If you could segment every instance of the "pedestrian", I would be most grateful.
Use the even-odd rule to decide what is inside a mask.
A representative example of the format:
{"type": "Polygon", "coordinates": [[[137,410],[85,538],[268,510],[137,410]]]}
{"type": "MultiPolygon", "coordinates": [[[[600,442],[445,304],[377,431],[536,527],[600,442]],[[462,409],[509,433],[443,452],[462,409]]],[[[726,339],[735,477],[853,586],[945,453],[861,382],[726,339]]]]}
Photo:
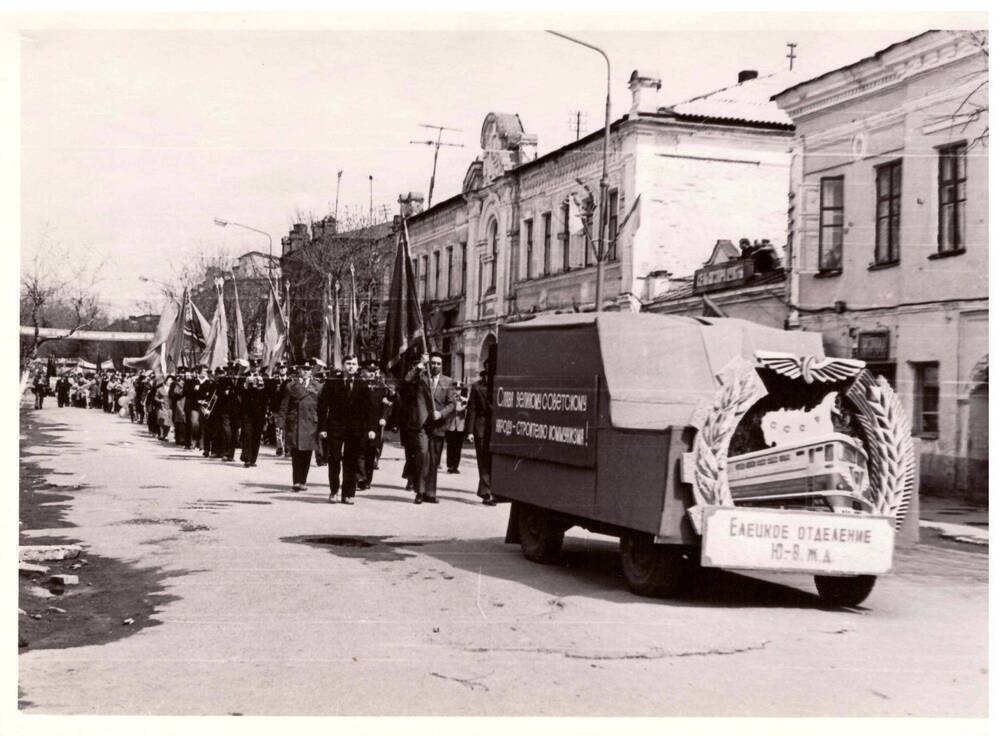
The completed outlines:
{"type": "Polygon", "coordinates": [[[448,417],[445,422],[445,448],[447,473],[456,474],[460,472],[459,467],[462,449],[466,434],[465,429],[465,419],[468,393],[461,383],[457,383],[455,387],[456,403],[454,411],[448,417]]]}
{"type": "Polygon", "coordinates": [[[186,405],[186,385],[184,368],[178,368],[178,372],[170,386],[169,392],[171,416],[174,427],[174,441],[177,446],[190,446],[188,435],[186,405]]]}
{"type": "Polygon", "coordinates": [[[268,409],[271,415],[271,422],[273,427],[276,455],[280,457],[284,454],[284,424],[280,417],[281,404],[289,381],[288,371],[286,362],[280,362],[276,364],[274,373],[269,378],[265,385],[268,392],[268,409]]]}
{"type": "Polygon", "coordinates": [[[295,378],[288,381],[282,396],[279,414],[284,432],[284,449],[292,456],[293,491],[306,490],[308,474],[313,452],[316,448],[318,399],[321,388],[310,373],[311,365],[308,361],[296,366],[297,374],[295,378]]]}
{"type": "Polygon", "coordinates": [[[222,459],[224,463],[234,461],[236,436],[234,429],[234,420],[238,415],[238,401],[236,395],[236,365],[231,362],[224,368],[220,366],[216,385],[215,406],[212,414],[216,421],[213,442],[213,452],[211,456],[222,459]]]}
{"type": "Polygon", "coordinates": [[[429,354],[424,353],[418,362],[406,375],[404,381],[414,390],[415,410],[407,420],[411,424],[423,416],[423,421],[415,438],[419,455],[421,484],[417,486],[416,503],[439,503],[436,496],[437,470],[444,444],[444,423],[455,408],[454,386],[452,379],[442,373],[443,355],[436,351],[429,354]]]}
{"type": "Polygon", "coordinates": [[[484,505],[492,506],[496,504],[491,492],[491,457],[490,450],[493,416],[492,392],[489,385],[488,374],[485,370],[480,372],[480,380],[471,386],[466,415],[465,430],[475,449],[479,479],[476,494],[481,498],[484,505]]]}
{"type": "Polygon", "coordinates": [[[70,405],[71,381],[67,375],[63,375],[57,380],[56,384],[57,404],[59,408],[65,407],[70,405]]]}
{"type": "Polygon", "coordinates": [[[35,397],[35,409],[42,409],[44,400],[48,390],[48,379],[44,368],[40,368],[34,373],[32,386],[35,397]]]}
{"type": "Polygon", "coordinates": [[[238,385],[238,396],[241,415],[242,437],[241,457],[244,467],[255,467],[259,451],[263,426],[267,410],[267,397],[265,391],[265,378],[261,375],[259,361],[251,361],[249,374],[243,377],[238,385]]]}
{"type": "Polygon", "coordinates": [[[171,406],[170,392],[170,388],[175,377],[173,374],[169,374],[156,390],[157,416],[158,439],[165,441],[168,439],[169,433],[172,426],[173,414],[171,406]]]}
{"type": "Polygon", "coordinates": [[[201,444],[203,457],[211,457],[213,452],[216,439],[217,416],[214,411],[216,403],[217,385],[216,377],[220,375],[220,371],[216,369],[215,375],[209,373],[206,365],[205,370],[205,379],[201,384],[199,389],[202,397],[199,402],[199,408],[201,432],[201,444]]]}
{"type": "Polygon", "coordinates": [[[349,354],[343,360],[343,372],[339,375],[334,375],[325,383],[318,402],[318,416],[319,438],[326,441],[329,487],[329,502],[335,503],[340,492],[343,504],[353,504],[359,480],[363,481],[366,477],[362,447],[363,440],[374,441],[377,417],[372,415],[367,382],[358,375],[358,358],[349,354]]]}
{"type": "Polygon", "coordinates": [[[368,388],[368,411],[375,420],[375,437],[370,440],[366,434],[362,439],[362,453],[364,472],[363,477],[359,479],[358,490],[366,490],[371,487],[374,472],[378,467],[378,462],[382,451],[384,440],[384,432],[387,425],[393,404],[389,394],[389,390],[380,374],[377,363],[373,361],[367,364],[361,378],[366,381],[368,388]]]}

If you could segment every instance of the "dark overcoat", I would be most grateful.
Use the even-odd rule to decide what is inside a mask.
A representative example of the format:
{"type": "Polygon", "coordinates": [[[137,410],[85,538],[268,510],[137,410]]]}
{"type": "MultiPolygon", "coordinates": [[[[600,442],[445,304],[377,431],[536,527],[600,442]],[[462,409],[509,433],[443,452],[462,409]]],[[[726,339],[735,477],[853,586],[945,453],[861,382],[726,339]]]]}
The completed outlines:
{"type": "Polygon", "coordinates": [[[280,413],[285,432],[285,448],[291,450],[312,451],[317,449],[318,416],[317,416],[319,395],[322,387],[318,381],[312,380],[308,388],[301,379],[296,378],[288,382],[282,394],[280,413]]]}

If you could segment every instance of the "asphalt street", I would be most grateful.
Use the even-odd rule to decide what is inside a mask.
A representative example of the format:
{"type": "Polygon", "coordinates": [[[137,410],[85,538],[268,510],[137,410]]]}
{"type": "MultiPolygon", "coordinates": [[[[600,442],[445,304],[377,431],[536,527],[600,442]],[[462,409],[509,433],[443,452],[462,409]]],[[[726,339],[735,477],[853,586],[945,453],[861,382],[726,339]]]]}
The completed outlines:
{"type": "Polygon", "coordinates": [[[695,593],[676,601],[637,598],[626,589],[617,561],[617,541],[576,530],[569,532],[561,565],[543,566],[525,560],[516,546],[503,544],[509,507],[483,507],[475,495],[475,463],[466,458],[458,475],[440,474],[439,504],[415,506],[402,484],[400,449],[389,443],[373,489],[360,493],[355,506],[327,504],[326,468],[312,467],[308,492],[291,493],[291,463],[265,448],[258,468],[212,461],[154,440],[140,426],[98,411],[50,408],[32,414],[57,439],[24,450],[68,496],[64,528],[30,531],[31,536],[79,540],[89,553],[157,572],[166,594],[148,615],[153,623],[107,644],[28,650],[19,657],[21,696],[31,712],[55,714],[448,715],[788,716],[887,715],[982,717],[987,715],[987,556],[978,551],[924,545],[897,552],[894,573],[882,579],[862,608],[824,611],[807,576],[756,577],[711,571],[695,593]]]}

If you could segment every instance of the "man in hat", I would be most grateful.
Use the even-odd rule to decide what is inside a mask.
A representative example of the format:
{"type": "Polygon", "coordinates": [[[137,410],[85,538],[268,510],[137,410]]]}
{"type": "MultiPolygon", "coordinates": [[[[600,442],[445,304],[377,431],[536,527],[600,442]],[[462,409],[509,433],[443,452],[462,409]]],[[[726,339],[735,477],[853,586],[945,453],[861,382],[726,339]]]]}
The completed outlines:
{"type": "Polygon", "coordinates": [[[308,474],[313,452],[316,447],[318,401],[321,387],[311,374],[311,364],[307,361],[296,366],[297,372],[296,377],[288,381],[282,395],[279,413],[281,425],[284,429],[284,448],[292,458],[293,491],[306,490],[308,474]]]}
{"type": "Polygon", "coordinates": [[[326,439],[328,452],[329,502],[336,502],[338,493],[342,493],[342,503],[353,504],[359,480],[366,478],[362,452],[362,439],[374,441],[377,418],[371,414],[367,383],[358,376],[358,358],[350,354],[343,359],[343,374],[333,376],[325,383],[319,399],[318,423],[320,439],[326,439]],[[344,476],[341,483],[341,469],[344,476]]]}
{"type": "Polygon", "coordinates": [[[60,407],[70,406],[70,395],[71,383],[68,375],[64,375],[60,376],[56,383],[57,405],[60,407]]]}
{"type": "Polygon", "coordinates": [[[265,416],[267,408],[267,397],[265,391],[265,379],[261,374],[259,361],[253,360],[250,365],[248,374],[240,379],[238,386],[238,395],[241,417],[241,458],[245,467],[255,467],[258,455],[265,416]]]}
{"type": "Polygon", "coordinates": [[[170,386],[169,393],[170,406],[172,415],[172,422],[174,426],[174,435],[175,445],[190,447],[190,440],[188,433],[185,391],[185,368],[181,367],[170,386]]]}
{"type": "Polygon", "coordinates": [[[235,453],[233,423],[233,417],[237,407],[235,371],[235,364],[231,362],[224,367],[219,366],[216,384],[216,401],[212,416],[218,418],[215,427],[215,438],[213,442],[213,457],[221,458],[225,462],[233,462],[235,453]]]}
{"type": "Polygon", "coordinates": [[[362,374],[362,379],[366,381],[368,388],[369,414],[376,419],[375,437],[369,440],[367,432],[362,439],[362,451],[364,470],[364,476],[359,481],[357,490],[367,490],[371,486],[374,471],[378,466],[378,461],[382,451],[385,428],[392,410],[392,402],[389,396],[389,390],[385,382],[381,377],[377,363],[370,361],[362,374]]]}
{"type": "Polygon", "coordinates": [[[289,381],[287,363],[280,362],[275,365],[275,370],[265,383],[265,389],[267,393],[268,409],[271,415],[271,422],[273,427],[276,455],[280,457],[284,452],[284,428],[283,423],[280,419],[280,409],[283,395],[289,381]]]}

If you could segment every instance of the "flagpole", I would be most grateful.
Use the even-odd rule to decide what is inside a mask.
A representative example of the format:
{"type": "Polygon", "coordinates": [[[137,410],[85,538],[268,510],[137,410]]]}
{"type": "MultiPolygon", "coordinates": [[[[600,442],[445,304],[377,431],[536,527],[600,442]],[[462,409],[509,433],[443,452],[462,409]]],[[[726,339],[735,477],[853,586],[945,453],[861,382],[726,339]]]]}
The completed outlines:
{"type": "MultiPolygon", "coordinates": [[[[403,232],[403,242],[406,268],[410,268],[411,260],[409,245],[408,230],[406,222],[406,217],[401,217],[403,232]]],[[[420,329],[423,352],[428,353],[428,348],[426,334],[421,310],[419,303],[416,312],[420,329]]]]}

